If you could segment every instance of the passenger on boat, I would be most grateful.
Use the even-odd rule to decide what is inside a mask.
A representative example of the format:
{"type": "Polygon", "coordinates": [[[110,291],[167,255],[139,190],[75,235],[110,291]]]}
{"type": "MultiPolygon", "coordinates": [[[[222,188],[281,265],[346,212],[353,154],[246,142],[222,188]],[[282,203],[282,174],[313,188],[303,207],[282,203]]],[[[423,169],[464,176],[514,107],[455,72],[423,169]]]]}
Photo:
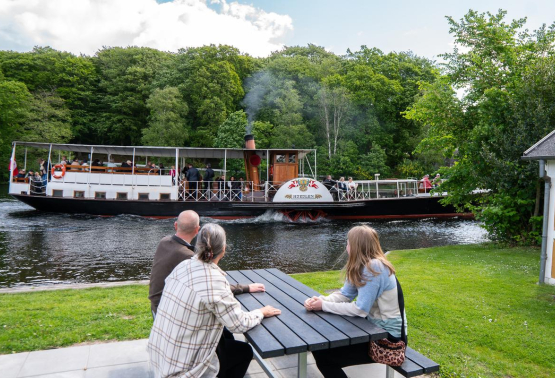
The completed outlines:
{"type": "Polygon", "coordinates": [[[235,298],[231,288],[218,264],[225,255],[226,245],[226,235],[222,227],[216,224],[208,223],[200,230],[197,240],[194,257],[181,262],[167,277],[148,343],[150,363],[158,377],[180,376],[203,377],[244,377],[253,356],[251,347],[246,343],[234,340],[232,334],[225,327],[234,332],[243,333],[260,323],[264,317],[279,315],[281,311],[270,306],[263,307],[249,312],[243,311],[240,304],[235,298]]]}
{"type": "Polygon", "coordinates": [[[205,173],[203,178],[204,184],[204,188],[206,192],[206,198],[210,200],[211,194],[211,187],[214,176],[214,172],[212,168],[210,163],[207,163],[205,173]]]}
{"type": "Polygon", "coordinates": [[[424,190],[425,193],[430,192],[428,191],[432,188],[432,184],[429,179],[429,175],[427,173],[423,178],[421,183],[420,184],[419,188],[424,190]]]}
{"type": "Polygon", "coordinates": [[[48,170],[48,166],[45,160],[41,158],[38,160],[39,164],[39,169],[40,175],[43,181],[46,182],[48,170]]]}
{"type": "Polygon", "coordinates": [[[175,185],[176,175],[176,170],[174,165],[172,165],[170,171],[170,175],[172,179],[172,185],[175,185]]]}
{"type": "MultiPolygon", "coordinates": [[[[373,228],[366,226],[355,226],[348,232],[346,250],[348,255],[345,270],[346,281],[341,289],[327,296],[321,296],[309,298],[305,301],[305,308],[309,311],[322,311],[342,315],[365,318],[371,323],[388,331],[391,336],[390,341],[406,340],[406,321],[403,321],[405,315],[401,313],[399,301],[402,295],[397,284],[394,267],[387,259],[380,245],[378,234],[373,228]]],[[[373,363],[368,353],[369,347],[368,342],[341,347],[316,351],[312,352],[318,368],[324,377],[347,377],[342,368],[348,366],[373,363]]]]}
{"type": "Polygon", "coordinates": [[[37,170],[31,178],[31,182],[30,189],[32,194],[41,194],[43,193],[44,185],[45,187],[44,181],[41,175],[37,170]]]}
{"type": "Polygon", "coordinates": [[[437,188],[441,183],[441,178],[439,173],[438,172],[432,182],[432,184],[433,188],[437,188]]]}
{"type": "Polygon", "coordinates": [[[219,200],[223,200],[225,197],[225,175],[222,175],[222,176],[218,178],[215,180],[218,184],[218,198],[219,200]]]}
{"type": "Polygon", "coordinates": [[[60,163],[60,164],[69,165],[69,160],[68,162],[67,156],[62,156],[60,163]]]}
{"type": "Polygon", "coordinates": [[[347,185],[348,187],[349,193],[349,197],[352,199],[356,198],[356,190],[358,186],[358,184],[354,182],[352,177],[350,177],[349,176],[347,185]]]}
{"type": "MultiPolygon", "coordinates": [[[[72,162],[71,165],[72,166],[78,166],[80,165],[79,163],[79,159],[78,161],[77,157],[75,157],[72,162]]],[[[69,166],[68,169],[70,169],[69,166]]]]}
{"type": "Polygon", "coordinates": [[[338,194],[337,183],[334,179],[333,181],[331,174],[330,176],[329,174],[323,182],[324,186],[329,190],[334,200],[338,200],[338,194]]]}
{"type": "MultiPolygon", "coordinates": [[[[102,167],[103,165],[103,163],[98,159],[94,159],[91,165],[91,167],[102,167]]],[[[95,168],[91,168],[91,171],[94,171],[99,172],[104,170],[96,168],[95,168]]]]}
{"type": "Polygon", "coordinates": [[[22,170],[19,170],[17,175],[14,177],[19,178],[25,178],[26,176],[26,170],[24,169],[20,169],[22,170]]]}
{"type": "Polygon", "coordinates": [[[189,183],[189,196],[193,199],[197,199],[197,195],[198,181],[200,181],[200,175],[197,169],[193,167],[193,165],[189,163],[188,168],[186,174],[186,178],[189,183]]]}

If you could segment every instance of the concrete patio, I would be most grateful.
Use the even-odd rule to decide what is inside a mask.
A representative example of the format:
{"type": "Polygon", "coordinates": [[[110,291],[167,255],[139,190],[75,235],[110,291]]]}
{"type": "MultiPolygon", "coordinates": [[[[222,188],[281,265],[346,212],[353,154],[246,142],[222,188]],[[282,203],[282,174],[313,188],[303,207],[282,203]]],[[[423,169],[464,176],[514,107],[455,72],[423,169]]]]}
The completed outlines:
{"type": "MultiPolygon", "coordinates": [[[[151,378],[155,377],[148,367],[148,355],[146,349],[147,339],[140,340],[94,344],[40,351],[28,352],[6,355],[0,355],[0,375],[4,378],[21,378],[25,377],[46,378],[151,378]]],[[[297,375],[297,355],[290,355],[264,360],[277,377],[291,378],[297,375]]],[[[354,378],[385,377],[385,366],[377,364],[350,367],[345,369],[348,376],[354,378]]],[[[262,378],[267,376],[258,363],[253,360],[245,377],[262,378]]],[[[309,352],[307,377],[322,377],[317,368],[311,354],[309,352]]],[[[242,339],[242,335],[235,335],[237,339],[242,339]]]]}

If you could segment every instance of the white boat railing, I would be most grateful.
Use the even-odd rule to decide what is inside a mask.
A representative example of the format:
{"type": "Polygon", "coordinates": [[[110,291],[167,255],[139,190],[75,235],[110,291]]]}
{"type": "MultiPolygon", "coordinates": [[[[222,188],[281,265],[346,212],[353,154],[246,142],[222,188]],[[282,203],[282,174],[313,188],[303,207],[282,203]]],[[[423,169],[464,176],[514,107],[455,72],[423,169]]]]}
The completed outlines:
{"type": "Polygon", "coordinates": [[[247,181],[214,181],[210,182],[210,188],[206,188],[207,182],[199,181],[188,181],[182,180],[180,183],[179,194],[178,199],[184,201],[233,201],[250,202],[254,201],[254,192],[249,189],[253,187],[253,182],[247,181]],[[231,187],[230,183],[234,183],[235,187],[231,187]]]}

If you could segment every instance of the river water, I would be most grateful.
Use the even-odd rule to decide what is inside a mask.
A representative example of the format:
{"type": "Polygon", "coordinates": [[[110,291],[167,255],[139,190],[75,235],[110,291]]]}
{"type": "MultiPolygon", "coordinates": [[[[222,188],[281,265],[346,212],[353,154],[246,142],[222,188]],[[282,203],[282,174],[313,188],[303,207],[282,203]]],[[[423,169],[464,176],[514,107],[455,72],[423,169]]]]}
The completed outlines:
{"type": "MultiPolygon", "coordinates": [[[[173,233],[173,219],[158,220],[133,216],[104,217],[84,215],[70,215],[39,212],[7,195],[7,187],[3,184],[0,188],[0,287],[10,287],[67,283],[86,283],[148,279],[155,250],[158,242],[163,236],[173,233]]],[[[369,224],[379,232],[383,250],[409,249],[435,246],[476,243],[487,241],[487,234],[476,221],[460,219],[439,220],[433,219],[416,220],[360,222],[352,221],[321,221],[313,223],[298,224],[285,221],[280,214],[269,213],[257,218],[246,220],[218,221],[227,231],[228,251],[220,265],[226,270],[275,267],[289,273],[337,269],[342,268],[347,231],[356,224],[369,224]]],[[[212,220],[208,218],[201,218],[201,225],[212,220]]]]}

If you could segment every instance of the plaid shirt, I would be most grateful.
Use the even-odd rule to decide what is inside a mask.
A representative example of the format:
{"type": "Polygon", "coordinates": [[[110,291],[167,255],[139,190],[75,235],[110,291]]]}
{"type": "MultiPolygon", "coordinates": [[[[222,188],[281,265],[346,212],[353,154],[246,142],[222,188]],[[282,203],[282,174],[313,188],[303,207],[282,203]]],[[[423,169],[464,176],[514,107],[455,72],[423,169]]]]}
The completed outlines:
{"type": "Polygon", "coordinates": [[[215,377],[220,369],[216,353],[216,349],[225,325],[231,332],[243,333],[260,323],[264,317],[260,309],[245,313],[232,293],[229,284],[225,278],[225,273],[216,264],[203,262],[194,257],[180,263],[167,278],[157,313],[150,335],[148,346],[151,366],[158,377],[215,377]]]}

